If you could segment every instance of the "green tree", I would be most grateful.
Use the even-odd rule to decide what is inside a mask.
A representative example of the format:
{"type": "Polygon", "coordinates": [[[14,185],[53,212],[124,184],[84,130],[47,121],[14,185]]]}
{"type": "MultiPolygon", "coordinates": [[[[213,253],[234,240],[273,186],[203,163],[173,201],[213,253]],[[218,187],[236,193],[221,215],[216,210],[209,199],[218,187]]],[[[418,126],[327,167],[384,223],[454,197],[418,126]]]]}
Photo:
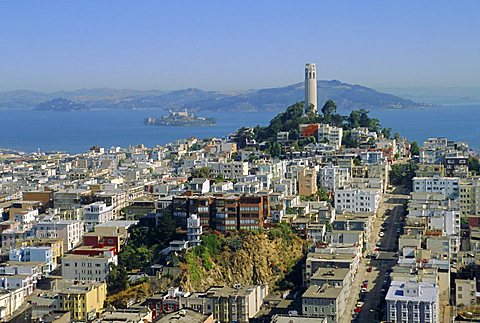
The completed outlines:
{"type": "Polygon", "coordinates": [[[392,128],[383,128],[381,132],[384,137],[384,138],[389,139],[390,139],[391,135],[392,128]]]}
{"type": "Polygon", "coordinates": [[[110,263],[110,270],[107,281],[107,285],[108,293],[111,294],[116,293],[127,288],[128,286],[128,279],[127,272],[124,266],[120,265],[115,265],[112,263],[110,263]]]}
{"type": "Polygon", "coordinates": [[[205,166],[204,167],[194,168],[191,173],[193,178],[210,178],[211,174],[211,169],[205,166]]]}
{"type": "Polygon", "coordinates": [[[327,100],[321,110],[323,115],[326,116],[330,116],[335,113],[337,108],[336,103],[332,100],[327,100]]]}
{"type": "Polygon", "coordinates": [[[410,152],[412,156],[419,156],[420,152],[419,146],[417,142],[415,141],[413,141],[410,146],[410,152]]]}
{"type": "Polygon", "coordinates": [[[474,156],[469,156],[468,161],[468,169],[476,175],[480,175],[480,161],[478,157],[474,156]]]}
{"type": "Polygon", "coordinates": [[[316,195],[320,201],[329,201],[330,199],[330,197],[327,191],[326,192],[323,188],[319,188],[317,191],[316,195]]]}
{"type": "Polygon", "coordinates": [[[360,127],[360,112],[356,110],[352,110],[347,120],[348,124],[350,129],[352,129],[360,127]]]}

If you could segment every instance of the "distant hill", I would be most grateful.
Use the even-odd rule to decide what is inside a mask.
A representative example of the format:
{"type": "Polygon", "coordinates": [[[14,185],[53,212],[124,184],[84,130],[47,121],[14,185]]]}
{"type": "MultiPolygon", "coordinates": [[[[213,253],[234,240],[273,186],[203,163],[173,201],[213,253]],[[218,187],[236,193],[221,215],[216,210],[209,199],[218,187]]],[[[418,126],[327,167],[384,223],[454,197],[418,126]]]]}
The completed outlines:
{"type": "Polygon", "coordinates": [[[60,111],[64,112],[71,111],[78,111],[87,109],[87,107],[82,103],[72,101],[68,99],[60,98],[56,98],[36,105],[34,109],[45,111],[60,111]]]}
{"type": "MultiPolygon", "coordinates": [[[[279,111],[296,102],[304,100],[304,82],[283,87],[252,90],[231,94],[212,91],[205,91],[193,88],[165,92],[156,90],[146,91],[124,89],[120,90],[105,88],[45,93],[23,90],[4,92],[0,92],[0,109],[11,108],[34,108],[39,104],[59,97],[83,104],[86,109],[148,109],[206,111],[279,111]]],[[[336,80],[330,81],[318,81],[318,96],[320,108],[326,100],[331,99],[335,101],[339,110],[347,111],[362,108],[369,110],[380,109],[396,109],[415,108],[425,106],[425,104],[419,103],[393,95],[380,92],[364,86],[347,84],[336,80]]]]}

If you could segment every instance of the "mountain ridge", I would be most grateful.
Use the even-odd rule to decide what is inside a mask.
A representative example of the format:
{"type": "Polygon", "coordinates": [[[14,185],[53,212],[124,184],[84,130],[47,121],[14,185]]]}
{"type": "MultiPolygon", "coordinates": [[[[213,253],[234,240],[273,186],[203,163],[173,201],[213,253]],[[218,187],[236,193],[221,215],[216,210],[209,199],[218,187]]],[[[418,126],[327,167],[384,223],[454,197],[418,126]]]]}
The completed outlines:
{"type": "MultiPolygon", "coordinates": [[[[27,109],[57,98],[64,98],[84,105],[86,109],[147,109],[205,111],[280,111],[294,102],[302,101],[304,97],[304,82],[300,82],[280,87],[265,88],[233,92],[207,91],[196,88],[189,88],[171,91],[119,89],[103,88],[81,89],[70,91],[59,91],[47,93],[28,90],[19,90],[0,92],[0,109],[27,109]]],[[[318,80],[317,89],[320,108],[328,98],[336,101],[338,109],[346,111],[363,108],[368,110],[379,109],[398,109],[423,107],[429,105],[402,98],[388,93],[384,93],[361,85],[344,83],[337,80],[318,80]]]]}

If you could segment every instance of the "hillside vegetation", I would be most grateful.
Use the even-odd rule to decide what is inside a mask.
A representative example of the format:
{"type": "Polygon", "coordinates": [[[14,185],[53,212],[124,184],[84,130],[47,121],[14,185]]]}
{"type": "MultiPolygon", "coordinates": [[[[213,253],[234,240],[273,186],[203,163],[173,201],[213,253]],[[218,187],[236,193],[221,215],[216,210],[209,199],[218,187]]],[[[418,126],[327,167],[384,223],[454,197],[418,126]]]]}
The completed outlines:
{"type": "Polygon", "coordinates": [[[181,289],[188,291],[203,291],[214,285],[224,285],[231,286],[237,283],[245,285],[267,283],[271,288],[278,287],[287,287],[293,285],[283,280],[291,271],[298,261],[302,259],[305,241],[298,237],[286,225],[281,225],[268,231],[252,232],[241,231],[232,233],[228,236],[217,233],[210,233],[202,236],[203,244],[188,251],[184,255],[180,266],[183,270],[183,275],[181,279],[181,289]]]}

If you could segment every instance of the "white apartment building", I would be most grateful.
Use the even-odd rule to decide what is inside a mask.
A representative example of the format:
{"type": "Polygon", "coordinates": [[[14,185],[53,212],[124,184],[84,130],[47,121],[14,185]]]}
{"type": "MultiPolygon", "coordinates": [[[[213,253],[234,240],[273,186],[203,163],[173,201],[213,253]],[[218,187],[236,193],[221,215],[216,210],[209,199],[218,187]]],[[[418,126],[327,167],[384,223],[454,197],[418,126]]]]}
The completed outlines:
{"type": "Polygon", "coordinates": [[[45,238],[62,239],[64,242],[64,250],[68,251],[72,249],[78,245],[81,241],[82,236],[84,231],[84,225],[83,221],[77,220],[61,220],[57,217],[46,217],[45,219],[36,223],[35,228],[35,236],[38,238],[45,238]]]}
{"type": "Polygon", "coordinates": [[[335,147],[335,149],[339,149],[341,145],[343,133],[343,129],[338,127],[332,126],[328,124],[320,124],[318,130],[318,136],[317,140],[319,143],[326,142],[335,147]]]}
{"type": "Polygon", "coordinates": [[[443,193],[447,198],[451,199],[455,199],[459,197],[459,187],[460,179],[456,177],[442,177],[437,176],[433,177],[417,177],[413,178],[413,192],[436,193],[443,193]]]}
{"type": "Polygon", "coordinates": [[[440,322],[438,315],[439,311],[438,304],[439,293],[438,288],[435,283],[419,282],[408,282],[392,281],[391,285],[386,295],[387,307],[387,321],[394,322],[417,323],[429,323],[440,322]]]}
{"type": "Polygon", "coordinates": [[[63,279],[68,279],[84,281],[105,281],[109,273],[110,267],[110,263],[117,265],[118,263],[118,256],[111,251],[107,251],[103,255],[93,256],[74,254],[65,255],[62,259],[62,275],[63,279]]]}
{"type": "Polygon", "coordinates": [[[382,194],[380,189],[368,188],[361,189],[355,188],[343,188],[335,191],[335,208],[337,213],[343,213],[341,212],[352,213],[375,213],[379,206],[382,194]]]}
{"type": "Polygon", "coordinates": [[[343,168],[338,166],[330,165],[320,168],[318,174],[318,178],[320,183],[320,187],[327,191],[332,192],[336,190],[337,188],[345,186],[350,180],[350,173],[348,168],[343,168]]]}
{"type": "Polygon", "coordinates": [[[227,179],[236,179],[240,177],[248,175],[249,168],[248,167],[248,162],[236,161],[231,162],[208,162],[206,165],[211,171],[215,176],[221,175],[227,179]]]}
{"type": "Polygon", "coordinates": [[[85,227],[86,231],[93,231],[95,226],[96,225],[101,224],[107,221],[113,220],[113,206],[108,206],[103,202],[95,202],[84,207],[84,219],[85,227]]]}
{"type": "Polygon", "coordinates": [[[5,290],[0,293],[0,320],[7,321],[14,312],[22,305],[25,300],[24,292],[24,288],[20,288],[12,290],[5,290]]]}

